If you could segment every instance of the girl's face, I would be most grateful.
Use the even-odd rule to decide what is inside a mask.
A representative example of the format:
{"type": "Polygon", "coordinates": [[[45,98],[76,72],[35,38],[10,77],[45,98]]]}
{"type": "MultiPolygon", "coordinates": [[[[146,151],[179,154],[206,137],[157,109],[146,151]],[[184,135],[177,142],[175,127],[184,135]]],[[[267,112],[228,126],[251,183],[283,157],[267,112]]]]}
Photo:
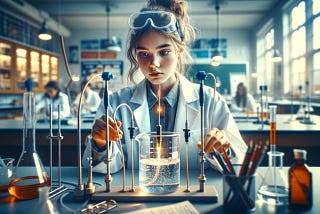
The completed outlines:
{"type": "MultiPolygon", "coordinates": [[[[177,70],[177,66],[179,54],[169,37],[163,34],[156,31],[152,31],[144,34],[139,41],[135,50],[138,64],[141,71],[147,80],[154,86],[161,85],[161,91],[168,91],[172,87],[173,87],[177,79],[175,73],[177,70]]],[[[152,88],[156,89],[155,87],[152,88]]]]}
{"type": "Polygon", "coordinates": [[[47,88],[46,89],[46,94],[52,99],[57,95],[58,91],[59,90],[49,87],[47,88]]]}

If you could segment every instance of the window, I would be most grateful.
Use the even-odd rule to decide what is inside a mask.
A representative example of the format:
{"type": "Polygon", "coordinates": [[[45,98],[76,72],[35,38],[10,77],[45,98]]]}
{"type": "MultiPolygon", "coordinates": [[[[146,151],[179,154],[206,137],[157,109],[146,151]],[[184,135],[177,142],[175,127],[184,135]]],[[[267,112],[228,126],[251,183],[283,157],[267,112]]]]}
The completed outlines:
{"type": "Polygon", "coordinates": [[[263,32],[258,36],[257,45],[257,92],[262,84],[263,86],[266,85],[268,86],[268,90],[272,95],[274,91],[274,81],[273,81],[275,77],[274,65],[272,61],[271,60],[272,55],[273,57],[274,49],[274,30],[275,29],[271,28],[267,31],[263,32]]]}
{"type": "Polygon", "coordinates": [[[284,83],[285,94],[291,91],[294,93],[298,92],[298,88],[301,84],[304,92],[307,92],[306,87],[306,81],[310,80],[312,95],[320,94],[320,82],[318,81],[320,77],[320,32],[320,0],[302,0],[295,3],[285,10],[284,17],[288,16],[289,29],[285,29],[284,40],[284,48],[288,49],[287,59],[284,65],[284,77],[290,79],[284,83]]]}
{"type": "MultiPolygon", "coordinates": [[[[284,37],[284,42],[286,50],[284,51],[289,55],[286,55],[287,59],[284,65],[285,66],[284,70],[285,74],[284,75],[285,79],[288,78],[284,83],[284,94],[293,93],[299,93],[299,86],[302,86],[304,91],[307,78],[306,61],[307,48],[306,37],[306,14],[305,1],[301,1],[292,6],[287,12],[289,28],[287,28],[284,37]]],[[[286,16],[286,14],[283,15],[286,16]]]]}

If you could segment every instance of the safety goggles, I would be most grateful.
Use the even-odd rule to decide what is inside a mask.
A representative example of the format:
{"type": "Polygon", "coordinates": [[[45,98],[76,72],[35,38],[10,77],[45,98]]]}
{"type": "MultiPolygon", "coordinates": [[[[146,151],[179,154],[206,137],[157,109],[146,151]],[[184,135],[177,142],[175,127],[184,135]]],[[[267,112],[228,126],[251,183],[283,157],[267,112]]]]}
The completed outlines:
{"type": "Polygon", "coordinates": [[[149,25],[150,25],[155,29],[159,30],[165,33],[171,33],[175,31],[177,31],[177,25],[178,23],[175,17],[172,13],[164,11],[142,11],[144,12],[140,12],[132,14],[129,18],[128,24],[129,26],[133,31],[140,30],[144,28],[149,25]]]}

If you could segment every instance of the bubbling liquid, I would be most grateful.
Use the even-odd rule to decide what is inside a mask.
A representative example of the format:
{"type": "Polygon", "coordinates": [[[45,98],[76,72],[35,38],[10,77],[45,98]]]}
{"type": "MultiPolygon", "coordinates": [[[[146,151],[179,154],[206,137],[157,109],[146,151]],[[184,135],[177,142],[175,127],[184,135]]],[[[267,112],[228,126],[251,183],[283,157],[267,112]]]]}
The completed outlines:
{"type": "Polygon", "coordinates": [[[180,183],[180,160],[178,159],[173,160],[169,158],[170,159],[161,159],[152,158],[148,159],[140,159],[139,181],[140,187],[143,191],[150,193],[167,193],[176,191],[179,187],[180,183]]]}

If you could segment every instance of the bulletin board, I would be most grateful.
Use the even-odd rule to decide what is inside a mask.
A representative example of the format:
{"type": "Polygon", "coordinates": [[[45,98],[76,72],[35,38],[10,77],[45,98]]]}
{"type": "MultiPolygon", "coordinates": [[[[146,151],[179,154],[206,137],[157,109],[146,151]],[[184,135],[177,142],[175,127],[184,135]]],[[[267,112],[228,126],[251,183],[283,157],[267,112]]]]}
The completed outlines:
{"type": "MultiPolygon", "coordinates": [[[[205,71],[206,73],[210,73],[214,74],[217,80],[220,84],[220,87],[216,89],[221,93],[231,94],[232,93],[232,89],[237,86],[231,85],[231,79],[234,79],[231,77],[235,75],[247,76],[247,64],[245,63],[241,63],[239,64],[222,64],[219,66],[215,67],[210,64],[194,64],[187,75],[188,79],[192,81],[192,82],[199,83],[199,82],[196,78],[196,74],[200,71],[205,71]]],[[[205,81],[204,80],[204,84],[213,87],[214,85],[213,80],[211,77],[207,77],[205,81]]]]}

